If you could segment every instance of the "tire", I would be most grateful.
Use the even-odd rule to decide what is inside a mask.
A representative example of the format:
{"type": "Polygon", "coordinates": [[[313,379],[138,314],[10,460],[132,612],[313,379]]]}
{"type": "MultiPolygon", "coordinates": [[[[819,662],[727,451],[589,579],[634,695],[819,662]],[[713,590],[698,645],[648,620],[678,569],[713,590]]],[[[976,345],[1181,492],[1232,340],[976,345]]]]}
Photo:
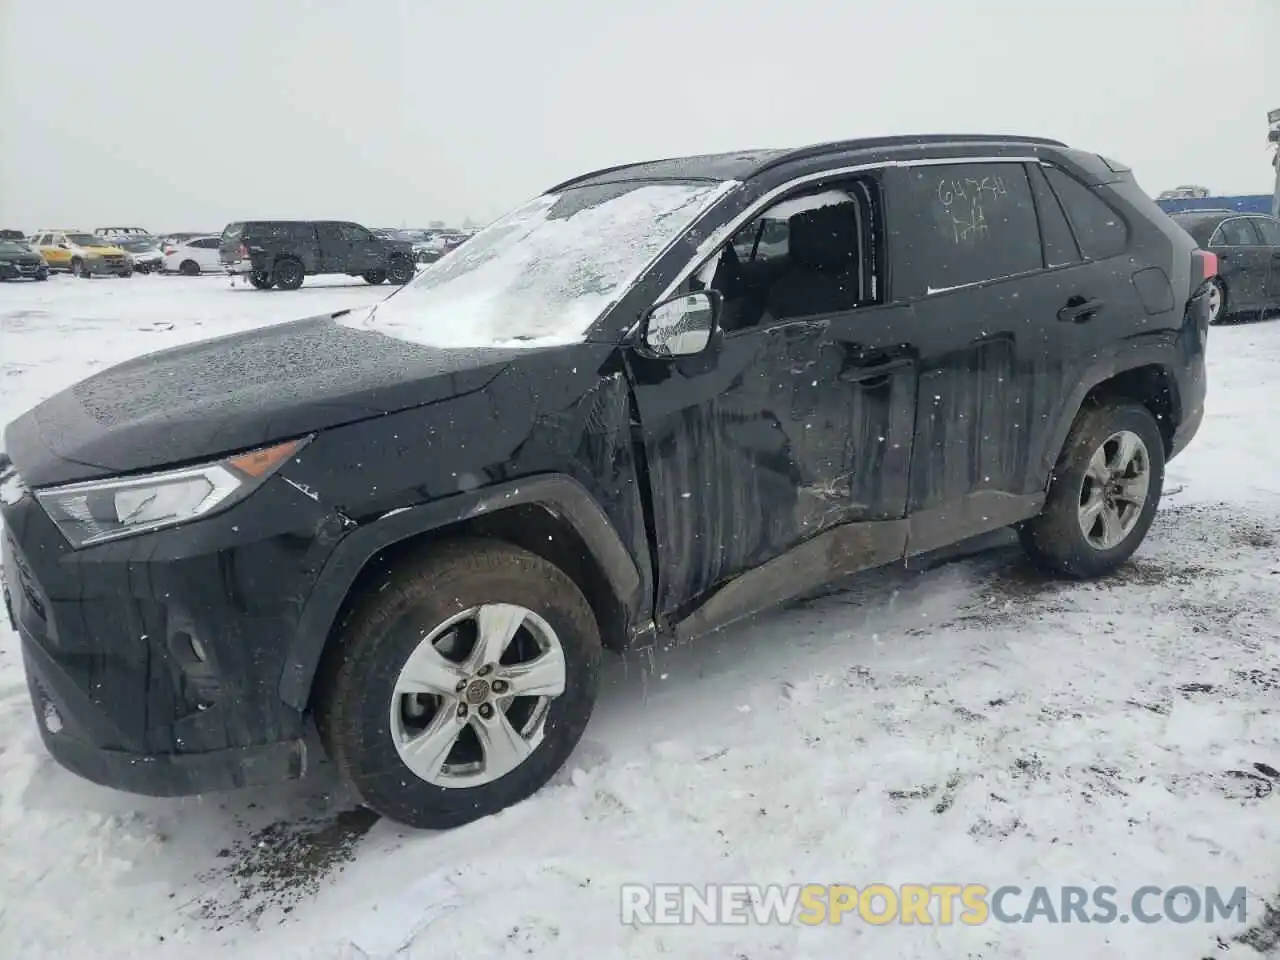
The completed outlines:
{"type": "Polygon", "coordinates": [[[1072,428],[1058,460],[1041,514],[1021,527],[1018,534],[1025,550],[1036,563],[1053,572],[1080,579],[1098,577],[1114,571],[1130,557],[1144,539],[1154,517],[1162,491],[1165,465],[1164,442],[1155,418],[1147,408],[1130,400],[1083,408],[1072,428]],[[1100,473],[1112,484],[1119,481],[1112,468],[1124,468],[1123,475],[1130,480],[1113,498],[1095,477],[1100,473]],[[1146,488],[1139,505],[1134,502],[1139,488],[1139,459],[1145,464],[1146,488]],[[1127,463],[1122,442],[1139,441],[1127,463]],[[1085,532],[1087,510],[1096,516],[1088,536],[1085,532]]]}
{"type": "Polygon", "coordinates": [[[398,822],[420,829],[447,829],[495,813],[536,793],[566,761],[581,737],[594,706],[601,649],[598,628],[589,604],[576,584],[555,565],[525,550],[497,541],[468,540],[452,543],[391,573],[389,587],[383,583],[356,602],[330,646],[322,663],[313,702],[320,736],[335,767],[373,810],[398,822]],[[512,667],[501,663],[487,675],[476,660],[455,673],[475,652],[474,639],[430,657],[439,665],[449,658],[442,690],[458,677],[469,682],[425,699],[395,693],[397,681],[410,656],[432,654],[428,642],[446,643],[465,634],[448,632],[448,623],[462,617],[461,631],[476,627],[469,612],[484,607],[498,620],[515,605],[527,614],[507,652],[522,659],[558,645],[563,658],[544,661],[563,682],[562,692],[545,697],[516,696],[503,705],[491,699],[502,692],[485,688],[485,675],[499,685],[512,667]],[[439,724],[449,725],[435,762],[425,764],[438,782],[427,781],[406,764],[396,738],[439,724]],[[482,748],[477,731],[498,728],[484,718],[501,718],[502,728],[522,741],[511,754],[482,748]],[[511,757],[513,768],[500,763],[494,775],[484,769],[493,757],[511,757]],[[459,766],[469,760],[483,765],[469,774],[459,766]],[[459,783],[459,776],[480,777],[476,784],[459,783]],[[423,716],[410,716],[415,704],[423,716]]]}
{"type": "Polygon", "coordinates": [[[118,274],[119,277],[127,279],[133,277],[134,271],[132,270],[128,270],[118,274]]]}
{"type": "Polygon", "coordinates": [[[404,285],[414,278],[415,272],[412,260],[405,256],[397,256],[391,259],[387,275],[392,283],[398,285],[404,285]]]}
{"type": "Polygon", "coordinates": [[[1210,281],[1209,302],[1209,324],[1216,325],[1225,322],[1228,304],[1226,288],[1219,278],[1215,278],[1210,281]]]}
{"type": "Polygon", "coordinates": [[[277,286],[282,290],[296,290],[302,286],[305,276],[305,272],[301,262],[293,258],[283,258],[275,262],[274,271],[274,278],[277,286]]]}
{"type": "Polygon", "coordinates": [[[38,281],[46,281],[50,278],[47,272],[43,272],[41,273],[37,273],[35,279],[38,281]]]}
{"type": "Polygon", "coordinates": [[[387,278],[387,271],[382,269],[375,269],[363,272],[362,276],[367,283],[375,285],[383,283],[387,278]]]}
{"type": "Polygon", "coordinates": [[[249,274],[249,281],[256,289],[263,290],[269,289],[273,286],[273,282],[269,274],[265,272],[254,272],[249,274]]]}
{"type": "Polygon", "coordinates": [[[192,277],[200,275],[201,269],[198,263],[190,258],[181,262],[179,268],[179,272],[184,276],[192,277]]]}

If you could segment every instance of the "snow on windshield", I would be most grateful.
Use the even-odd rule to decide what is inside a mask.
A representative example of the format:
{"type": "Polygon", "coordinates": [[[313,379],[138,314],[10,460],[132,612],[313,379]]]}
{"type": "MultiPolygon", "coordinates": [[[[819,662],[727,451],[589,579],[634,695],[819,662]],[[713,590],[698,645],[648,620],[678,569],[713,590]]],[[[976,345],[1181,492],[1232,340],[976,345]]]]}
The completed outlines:
{"type": "Polygon", "coordinates": [[[489,226],[425,271],[418,279],[370,310],[353,312],[337,320],[344,325],[378,332],[422,345],[443,347],[540,346],[580,341],[594,322],[628,289],[648,263],[735,183],[641,182],[571,188],[562,193],[538,197],[489,226]]]}

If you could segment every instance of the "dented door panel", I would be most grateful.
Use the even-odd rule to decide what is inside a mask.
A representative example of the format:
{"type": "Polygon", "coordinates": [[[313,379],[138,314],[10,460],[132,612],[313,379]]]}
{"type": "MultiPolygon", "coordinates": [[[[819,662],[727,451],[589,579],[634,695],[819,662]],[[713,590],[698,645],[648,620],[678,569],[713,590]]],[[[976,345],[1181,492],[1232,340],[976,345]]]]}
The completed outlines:
{"type": "Polygon", "coordinates": [[[870,309],[829,319],[796,321],[721,337],[710,348],[714,357],[694,367],[686,361],[652,360],[633,354],[630,359],[652,499],[657,575],[655,607],[659,617],[685,614],[717,587],[835,526],[903,516],[913,421],[914,363],[898,364],[860,380],[850,372],[867,368],[871,349],[889,347],[888,333],[905,311],[870,309]]]}

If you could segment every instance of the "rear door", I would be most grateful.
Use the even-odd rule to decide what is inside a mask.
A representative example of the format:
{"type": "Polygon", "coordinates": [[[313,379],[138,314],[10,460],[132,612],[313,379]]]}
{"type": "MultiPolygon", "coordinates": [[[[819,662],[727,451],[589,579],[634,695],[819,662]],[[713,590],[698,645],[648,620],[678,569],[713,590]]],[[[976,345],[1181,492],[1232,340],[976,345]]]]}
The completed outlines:
{"type": "Polygon", "coordinates": [[[1255,228],[1251,217],[1238,216],[1222,220],[1210,238],[1209,248],[1219,258],[1219,275],[1226,288],[1227,309],[1233,313],[1237,310],[1258,310],[1264,305],[1271,267],[1271,251],[1263,246],[1262,237],[1255,228]]]}
{"type": "Polygon", "coordinates": [[[1280,307],[1280,220],[1272,217],[1256,217],[1254,223],[1269,254],[1270,267],[1265,292],[1269,305],[1268,309],[1280,307]]]}
{"type": "Polygon", "coordinates": [[[319,260],[318,273],[344,273],[349,271],[348,265],[352,256],[352,244],[344,228],[348,225],[339,222],[323,221],[316,223],[315,227],[319,242],[319,260]]]}

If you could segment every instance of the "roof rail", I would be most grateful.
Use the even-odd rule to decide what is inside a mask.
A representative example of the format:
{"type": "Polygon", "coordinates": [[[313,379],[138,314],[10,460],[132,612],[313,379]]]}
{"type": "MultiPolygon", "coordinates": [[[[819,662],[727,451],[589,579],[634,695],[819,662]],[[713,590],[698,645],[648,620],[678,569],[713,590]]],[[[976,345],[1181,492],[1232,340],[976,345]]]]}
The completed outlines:
{"type": "Polygon", "coordinates": [[[1001,143],[1059,147],[1066,150],[1067,144],[1053,139],[1029,136],[982,134],[922,134],[873,137],[819,143],[799,147],[762,164],[754,173],[758,173],[783,163],[830,153],[858,150],[950,143],[1001,143]]]}

